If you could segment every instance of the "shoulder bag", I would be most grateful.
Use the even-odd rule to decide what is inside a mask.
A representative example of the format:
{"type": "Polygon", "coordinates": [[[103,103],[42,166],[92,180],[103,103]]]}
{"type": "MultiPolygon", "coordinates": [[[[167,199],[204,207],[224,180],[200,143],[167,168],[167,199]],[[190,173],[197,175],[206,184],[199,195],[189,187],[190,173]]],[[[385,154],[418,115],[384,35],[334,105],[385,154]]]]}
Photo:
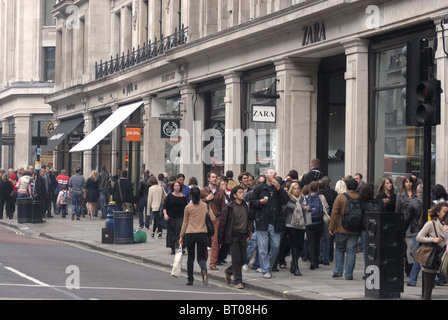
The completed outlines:
{"type": "MultiPolygon", "coordinates": [[[[421,243],[414,255],[414,260],[421,264],[421,266],[427,269],[434,270],[438,270],[441,265],[442,259],[445,249],[434,243],[421,243]]],[[[432,221],[436,236],[437,238],[438,236],[434,221],[432,221]]]]}

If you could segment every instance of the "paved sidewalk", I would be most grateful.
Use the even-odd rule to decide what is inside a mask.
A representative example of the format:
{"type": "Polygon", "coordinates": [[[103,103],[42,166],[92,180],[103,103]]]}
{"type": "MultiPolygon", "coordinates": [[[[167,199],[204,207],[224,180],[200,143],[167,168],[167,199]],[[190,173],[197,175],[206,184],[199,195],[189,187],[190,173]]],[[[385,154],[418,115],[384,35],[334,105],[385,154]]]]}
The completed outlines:
{"type": "MultiPolygon", "coordinates": [[[[354,274],[354,280],[346,280],[342,278],[332,278],[334,263],[329,266],[321,266],[315,270],[309,270],[309,263],[298,261],[303,276],[295,277],[289,271],[289,256],[287,259],[288,269],[282,269],[278,272],[273,272],[271,279],[263,279],[262,274],[254,271],[243,272],[243,283],[247,289],[255,289],[270,293],[282,298],[306,300],[338,300],[365,299],[364,281],[362,279],[363,266],[362,253],[358,253],[356,266],[354,274]]],[[[0,220],[0,224],[18,230],[24,234],[36,235],[62,241],[88,246],[95,249],[137,259],[143,262],[159,265],[171,269],[174,257],[166,246],[166,241],[164,235],[162,240],[149,238],[149,230],[144,229],[148,236],[148,243],[124,245],[103,244],[101,240],[101,233],[106,221],[96,218],[91,220],[87,217],[72,221],[69,216],[63,220],[59,214],[53,218],[48,218],[44,224],[18,224],[16,216],[13,220],[0,220]]],[[[404,291],[401,295],[401,300],[420,300],[421,294],[421,274],[416,288],[404,285],[404,291]]],[[[433,300],[447,300],[448,286],[436,286],[433,293],[433,300]]],[[[208,271],[211,279],[224,282],[224,270],[227,266],[219,266],[220,271],[208,271]]],[[[138,228],[138,218],[134,217],[134,228],[138,228]]],[[[195,271],[199,271],[199,266],[195,262],[195,271]]],[[[183,279],[173,279],[173,281],[182,281],[183,279]]],[[[181,274],[186,275],[185,269],[181,274]]],[[[407,276],[404,283],[408,281],[407,276]]],[[[231,261],[229,256],[227,261],[231,261]]]]}

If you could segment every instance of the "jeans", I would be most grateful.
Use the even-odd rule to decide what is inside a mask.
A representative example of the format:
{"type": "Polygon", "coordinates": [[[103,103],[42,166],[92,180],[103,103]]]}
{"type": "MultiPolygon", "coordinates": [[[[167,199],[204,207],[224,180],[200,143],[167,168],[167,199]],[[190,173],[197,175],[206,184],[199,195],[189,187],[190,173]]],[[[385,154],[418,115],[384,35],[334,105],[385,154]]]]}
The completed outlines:
{"type": "Polygon", "coordinates": [[[280,244],[282,236],[282,233],[274,232],[274,225],[269,224],[267,231],[257,230],[257,236],[260,265],[263,274],[269,273],[276,260],[279,253],[280,244]]]}
{"type": "Polygon", "coordinates": [[[101,214],[102,212],[101,218],[104,219],[107,217],[107,206],[109,202],[110,193],[108,189],[102,189],[104,190],[99,190],[99,199],[101,214]]]}
{"type": "Polygon", "coordinates": [[[81,215],[81,206],[83,197],[83,193],[73,192],[72,193],[72,214],[76,214],[76,217],[80,217],[81,215]]]}
{"type": "Polygon", "coordinates": [[[319,263],[320,249],[320,240],[322,236],[324,224],[320,223],[321,224],[315,224],[307,225],[306,228],[307,239],[308,253],[311,265],[318,267],[319,263]]]}
{"type": "MultiPolygon", "coordinates": [[[[147,197],[141,197],[143,198],[139,198],[138,211],[139,209],[139,227],[143,228],[145,226],[145,222],[147,206],[147,197]]],[[[149,221],[147,226],[146,224],[147,229],[149,226],[149,221]]]]}
{"type": "Polygon", "coordinates": [[[153,233],[155,233],[156,229],[157,229],[159,233],[162,233],[163,229],[162,228],[162,213],[159,211],[154,211],[152,212],[153,222],[153,233]]]}
{"type": "MultiPolygon", "coordinates": [[[[419,273],[421,269],[421,265],[416,261],[414,259],[414,261],[409,277],[409,282],[412,286],[416,286],[419,273]]],[[[416,236],[413,237],[414,246],[418,246],[418,242],[416,240],[416,236]]]]}
{"type": "Polygon", "coordinates": [[[345,234],[336,234],[335,240],[336,244],[335,253],[335,264],[334,275],[342,276],[344,269],[344,261],[345,263],[345,279],[352,279],[356,261],[356,250],[357,248],[359,235],[345,234]]]}
{"type": "Polygon", "coordinates": [[[260,265],[259,260],[258,245],[257,236],[257,232],[254,232],[250,240],[249,244],[247,248],[247,252],[246,257],[247,257],[245,265],[246,264],[248,265],[255,251],[255,257],[253,267],[256,271],[260,265]]]}

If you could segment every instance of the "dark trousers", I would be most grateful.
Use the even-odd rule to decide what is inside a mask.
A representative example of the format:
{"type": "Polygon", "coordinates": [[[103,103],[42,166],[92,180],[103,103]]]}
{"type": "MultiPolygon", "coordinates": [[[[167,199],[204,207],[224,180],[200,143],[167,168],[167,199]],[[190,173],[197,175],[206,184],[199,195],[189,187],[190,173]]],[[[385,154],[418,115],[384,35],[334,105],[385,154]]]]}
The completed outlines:
{"type": "Polygon", "coordinates": [[[315,224],[307,225],[306,228],[307,239],[308,249],[308,254],[310,262],[316,266],[320,265],[319,264],[320,246],[320,240],[322,236],[324,224],[320,223],[321,224],[315,224]]]}
{"type": "Polygon", "coordinates": [[[192,234],[185,234],[185,242],[188,250],[187,269],[188,281],[193,283],[194,278],[193,274],[194,266],[194,262],[196,258],[196,252],[198,259],[198,264],[200,265],[201,271],[206,270],[206,262],[205,258],[207,250],[207,235],[204,233],[194,233],[192,234]]]}
{"type": "Polygon", "coordinates": [[[233,275],[234,279],[234,285],[242,283],[242,267],[246,261],[247,253],[247,235],[240,233],[234,233],[232,236],[232,241],[230,245],[230,253],[232,261],[232,265],[226,268],[225,272],[230,275],[233,275]]]}
{"type": "Polygon", "coordinates": [[[424,300],[431,300],[433,288],[434,288],[436,275],[438,273],[431,273],[425,272],[423,271],[422,273],[424,278],[423,299],[424,300]]]}

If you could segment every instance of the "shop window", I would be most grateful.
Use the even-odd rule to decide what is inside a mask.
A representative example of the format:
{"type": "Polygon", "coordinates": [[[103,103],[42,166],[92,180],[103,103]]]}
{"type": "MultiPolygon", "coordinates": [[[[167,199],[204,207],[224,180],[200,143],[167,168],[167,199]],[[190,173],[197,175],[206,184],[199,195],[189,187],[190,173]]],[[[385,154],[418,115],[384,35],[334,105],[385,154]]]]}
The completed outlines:
{"type": "MultiPolygon", "coordinates": [[[[406,85],[406,80],[401,74],[401,70],[406,64],[406,57],[401,53],[404,43],[396,47],[383,50],[375,53],[375,72],[374,105],[375,109],[374,118],[374,157],[373,161],[374,171],[374,185],[379,185],[383,177],[392,177],[396,191],[401,191],[402,178],[408,174],[414,175],[418,178],[422,178],[423,172],[423,128],[406,126],[406,102],[400,93],[406,85]]],[[[432,165],[433,175],[432,179],[434,182],[435,162],[435,147],[436,137],[434,126],[432,142],[432,165]]]]}

